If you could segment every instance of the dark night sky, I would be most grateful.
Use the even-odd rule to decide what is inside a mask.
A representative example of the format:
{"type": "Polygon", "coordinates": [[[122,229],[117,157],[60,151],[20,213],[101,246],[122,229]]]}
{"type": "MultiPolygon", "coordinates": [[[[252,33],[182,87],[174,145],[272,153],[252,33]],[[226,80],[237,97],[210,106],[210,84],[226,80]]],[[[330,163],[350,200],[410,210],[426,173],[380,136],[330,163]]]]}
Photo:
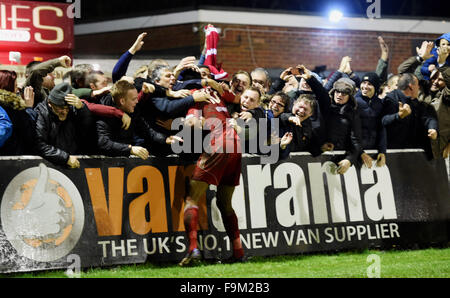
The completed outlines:
{"type": "MultiPolygon", "coordinates": [[[[365,17],[367,8],[374,0],[309,0],[305,1],[293,0],[228,0],[224,1],[214,0],[168,0],[164,1],[134,0],[78,0],[81,4],[81,14],[82,18],[76,21],[76,23],[82,23],[105,20],[146,15],[157,14],[170,11],[182,11],[182,10],[203,8],[218,9],[226,7],[239,10],[260,10],[265,11],[269,10],[295,13],[310,14],[325,14],[331,8],[340,8],[347,16],[354,16],[365,17]]],[[[381,4],[381,17],[389,17],[433,19],[445,19],[450,20],[450,15],[448,1],[436,0],[429,1],[419,0],[379,0],[381,4]],[[443,4],[447,2],[447,6],[443,4]]],[[[76,0],[49,0],[45,2],[60,2],[64,3],[76,0]]]]}

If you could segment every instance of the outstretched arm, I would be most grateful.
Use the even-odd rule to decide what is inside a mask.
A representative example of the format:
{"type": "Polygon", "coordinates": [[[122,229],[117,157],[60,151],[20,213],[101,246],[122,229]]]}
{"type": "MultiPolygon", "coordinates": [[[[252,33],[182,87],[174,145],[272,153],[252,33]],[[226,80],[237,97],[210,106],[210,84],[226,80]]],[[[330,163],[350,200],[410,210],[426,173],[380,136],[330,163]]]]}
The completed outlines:
{"type": "Polygon", "coordinates": [[[141,49],[144,44],[143,38],[144,39],[148,33],[144,32],[139,35],[135,42],[131,47],[131,48],[124,53],[120,58],[114,67],[112,74],[113,83],[114,83],[122,78],[126,73],[130,62],[134,55],[141,49]]]}

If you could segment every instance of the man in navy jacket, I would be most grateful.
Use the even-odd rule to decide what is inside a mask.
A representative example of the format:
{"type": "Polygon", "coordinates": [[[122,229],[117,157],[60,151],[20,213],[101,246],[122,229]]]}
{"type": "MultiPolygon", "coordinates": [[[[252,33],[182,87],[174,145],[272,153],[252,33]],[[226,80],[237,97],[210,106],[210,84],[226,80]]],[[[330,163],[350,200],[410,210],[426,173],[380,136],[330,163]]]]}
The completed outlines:
{"type": "Polygon", "coordinates": [[[410,73],[405,73],[400,76],[398,83],[398,89],[387,94],[384,101],[384,109],[382,123],[386,127],[387,141],[387,149],[423,148],[427,153],[431,154],[430,142],[427,138],[434,140],[438,137],[438,124],[436,114],[434,110],[431,106],[417,100],[419,89],[419,83],[417,77],[410,73]]]}

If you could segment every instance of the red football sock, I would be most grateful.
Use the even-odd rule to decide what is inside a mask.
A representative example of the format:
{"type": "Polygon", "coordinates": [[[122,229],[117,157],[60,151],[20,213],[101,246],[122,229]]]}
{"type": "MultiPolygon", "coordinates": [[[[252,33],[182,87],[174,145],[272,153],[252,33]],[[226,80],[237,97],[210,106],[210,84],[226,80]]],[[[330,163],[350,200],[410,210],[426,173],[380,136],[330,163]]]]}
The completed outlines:
{"type": "Polygon", "coordinates": [[[198,214],[198,207],[190,207],[184,210],[184,219],[185,229],[188,236],[189,242],[189,249],[188,251],[190,252],[196,248],[197,248],[197,236],[198,214]]]}
{"type": "Polygon", "coordinates": [[[226,216],[224,220],[224,224],[227,234],[228,235],[233,246],[233,256],[236,258],[241,258],[244,254],[244,250],[243,250],[240,238],[240,233],[238,225],[238,220],[236,215],[233,211],[233,213],[226,216]]]}

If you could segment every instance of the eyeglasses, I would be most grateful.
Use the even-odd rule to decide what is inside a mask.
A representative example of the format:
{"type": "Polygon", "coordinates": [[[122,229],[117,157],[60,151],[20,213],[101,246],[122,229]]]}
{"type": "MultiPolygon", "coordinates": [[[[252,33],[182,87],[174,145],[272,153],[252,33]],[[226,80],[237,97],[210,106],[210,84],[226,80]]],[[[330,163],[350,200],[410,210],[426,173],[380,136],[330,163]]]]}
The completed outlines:
{"type": "Polygon", "coordinates": [[[286,106],[284,104],[277,102],[273,100],[271,100],[271,103],[280,107],[280,108],[284,108],[286,106]]]}
{"type": "Polygon", "coordinates": [[[348,95],[351,93],[349,91],[344,89],[345,90],[340,89],[342,90],[337,89],[336,92],[340,93],[344,95],[348,95]]]}

